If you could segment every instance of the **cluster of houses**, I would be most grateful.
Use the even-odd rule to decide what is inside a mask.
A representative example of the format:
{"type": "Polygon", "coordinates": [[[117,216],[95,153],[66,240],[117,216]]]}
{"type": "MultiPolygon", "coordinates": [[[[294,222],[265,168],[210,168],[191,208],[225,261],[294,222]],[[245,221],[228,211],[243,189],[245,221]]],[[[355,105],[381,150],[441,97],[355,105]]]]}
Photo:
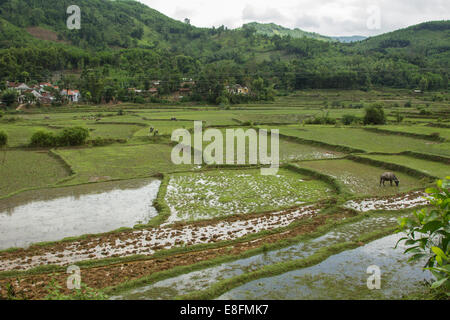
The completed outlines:
{"type": "MultiPolygon", "coordinates": [[[[175,99],[183,98],[183,96],[191,94],[192,90],[192,89],[195,85],[195,81],[192,80],[194,79],[188,78],[183,78],[177,91],[173,94],[175,99]]],[[[158,87],[161,85],[162,81],[160,80],[154,80],[149,83],[151,83],[151,87],[147,90],[143,90],[134,88],[128,88],[128,91],[133,92],[137,94],[146,95],[148,94],[154,96],[158,95],[158,87]]]]}
{"type": "MultiPolygon", "coordinates": [[[[193,79],[189,78],[183,78],[177,91],[173,93],[174,99],[180,99],[185,96],[189,96],[192,92],[192,90],[196,83],[193,79]]],[[[154,80],[150,82],[152,86],[147,90],[142,90],[134,88],[128,88],[129,91],[138,94],[144,95],[148,94],[153,96],[158,95],[158,88],[161,84],[162,80],[154,80]]],[[[225,86],[225,88],[230,94],[241,95],[248,95],[249,91],[248,87],[239,85],[240,84],[230,85],[225,86]]]]}
{"type": "Polygon", "coordinates": [[[225,87],[227,91],[231,94],[240,95],[246,95],[250,92],[249,91],[248,87],[239,85],[240,84],[236,84],[232,86],[227,86],[225,87]]]}
{"type": "Polygon", "coordinates": [[[6,81],[6,89],[13,89],[18,91],[18,95],[17,102],[20,104],[26,104],[24,103],[33,104],[38,101],[42,104],[51,104],[55,99],[55,92],[59,92],[62,97],[69,102],[75,103],[80,101],[81,97],[79,90],[65,89],[61,89],[57,86],[47,82],[33,85],[29,86],[24,83],[20,83],[6,81]],[[35,97],[31,99],[30,97],[35,97]]]}
{"type": "MultiPolygon", "coordinates": [[[[55,95],[59,93],[60,97],[59,98],[70,103],[75,103],[80,102],[81,98],[80,90],[64,89],[60,89],[59,86],[46,82],[29,86],[25,83],[10,82],[6,81],[6,88],[16,90],[18,93],[17,102],[19,105],[26,104],[34,104],[38,102],[41,104],[50,104],[56,99],[55,95]]],[[[177,91],[172,94],[172,99],[177,100],[181,99],[185,96],[189,96],[192,92],[192,90],[196,83],[192,78],[183,78],[177,91]]],[[[162,82],[161,80],[154,80],[150,82],[151,86],[148,90],[144,90],[133,88],[128,88],[128,91],[139,95],[148,96],[153,96],[158,95],[159,91],[158,88],[162,82]]],[[[233,85],[228,85],[224,88],[231,94],[240,95],[246,95],[250,92],[247,87],[237,84],[233,85]]]]}

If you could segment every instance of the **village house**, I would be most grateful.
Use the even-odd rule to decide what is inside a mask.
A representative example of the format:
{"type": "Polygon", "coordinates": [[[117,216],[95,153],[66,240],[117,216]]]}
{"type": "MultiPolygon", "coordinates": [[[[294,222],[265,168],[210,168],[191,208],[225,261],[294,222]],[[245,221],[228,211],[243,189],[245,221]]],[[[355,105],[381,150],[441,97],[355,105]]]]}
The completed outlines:
{"type": "Polygon", "coordinates": [[[152,89],[151,87],[148,91],[151,95],[155,95],[158,94],[158,89],[154,87],[152,89]]]}
{"type": "Polygon", "coordinates": [[[81,95],[79,90],[66,89],[59,91],[59,87],[48,82],[44,82],[30,86],[24,83],[19,83],[6,81],[6,87],[9,89],[13,89],[19,91],[20,93],[16,101],[20,104],[26,103],[33,104],[36,102],[39,102],[43,104],[51,104],[55,99],[51,92],[50,88],[60,92],[61,95],[67,98],[68,101],[75,103],[81,101],[81,95]],[[34,95],[34,99],[30,98],[34,95]]]}
{"type": "Polygon", "coordinates": [[[225,87],[227,91],[231,94],[240,95],[246,95],[250,92],[249,91],[248,87],[239,85],[240,84],[236,84],[232,86],[227,86],[225,87]]]}
{"type": "Polygon", "coordinates": [[[79,102],[81,96],[79,90],[77,90],[63,89],[60,93],[62,96],[67,97],[68,101],[71,102],[79,102]]]}

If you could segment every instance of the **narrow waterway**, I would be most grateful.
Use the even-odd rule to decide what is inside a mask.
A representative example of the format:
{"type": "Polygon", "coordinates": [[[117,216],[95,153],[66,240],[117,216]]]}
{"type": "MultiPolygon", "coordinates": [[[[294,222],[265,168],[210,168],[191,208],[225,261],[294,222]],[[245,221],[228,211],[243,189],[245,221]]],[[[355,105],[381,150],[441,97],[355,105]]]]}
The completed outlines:
{"type": "Polygon", "coordinates": [[[159,189],[160,181],[153,179],[139,179],[126,181],[110,182],[69,187],[28,191],[6,199],[0,200],[0,250],[12,247],[26,247],[32,243],[58,240],[68,237],[107,232],[123,227],[132,227],[139,223],[145,223],[158,214],[153,204],[159,189]]]}

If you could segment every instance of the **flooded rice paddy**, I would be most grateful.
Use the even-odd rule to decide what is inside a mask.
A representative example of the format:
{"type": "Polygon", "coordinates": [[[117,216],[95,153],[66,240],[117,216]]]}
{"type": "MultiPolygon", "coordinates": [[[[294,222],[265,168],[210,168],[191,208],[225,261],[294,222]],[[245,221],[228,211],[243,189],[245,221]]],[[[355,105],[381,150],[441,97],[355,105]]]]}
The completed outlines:
{"type": "Polygon", "coordinates": [[[65,265],[85,260],[134,255],[151,255],[158,251],[188,245],[204,244],[227,240],[234,240],[243,236],[265,230],[271,230],[287,226],[298,219],[306,219],[318,214],[320,207],[315,205],[309,205],[300,208],[251,216],[246,218],[212,222],[211,224],[198,226],[194,225],[172,226],[144,229],[98,236],[71,242],[61,243],[55,250],[36,249],[31,252],[23,251],[10,258],[7,253],[0,253],[0,271],[13,270],[25,270],[42,265],[50,264],[65,265]]]}
{"type": "Polygon", "coordinates": [[[292,300],[321,299],[342,299],[346,300],[369,299],[399,299],[423,290],[423,283],[432,279],[431,273],[422,270],[425,260],[408,263],[408,257],[402,252],[407,248],[401,244],[394,250],[396,242],[405,234],[394,234],[372,242],[362,247],[337,254],[314,266],[285,273],[278,276],[255,280],[229,291],[218,298],[222,300],[247,299],[255,300],[262,299],[288,299],[292,300]],[[368,279],[371,274],[367,273],[368,266],[379,266],[381,284],[380,289],[370,290],[367,285],[368,279]]]}
{"type": "Polygon", "coordinates": [[[123,227],[131,227],[139,223],[144,223],[158,214],[153,204],[159,189],[160,181],[152,179],[135,180],[101,183],[54,189],[28,191],[6,199],[0,200],[0,250],[12,247],[25,247],[33,243],[47,241],[53,241],[68,237],[100,233],[114,230],[123,227]]]}
{"type": "Polygon", "coordinates": [[[260,170],[222,170],[197,173],[187,173],[173,174],[170,179],[165,198],[171,212],[168,222],[171,223],[179,221],[192,221],[236,214],[244,214],[267,211],[297,206],[307,202],[312,202],[329,197],[332,191],[327,183],[284,169],[280,169],[277,175],[269,176],[260,175],[260,170]]]}
{"type": "Polygon", "coordinates": [[[428,195],[421,191],[410,192],[410,193],[387,198],[371,198],[360,200],[351,200],[345,203],[344,207],[362,212],[365,212],[375,210],[390,210],[388,211],[407,209],[419,206],[429,205],[428,195]]]}
{"type": "MultiPolygon", "coordinates": [[[[320,249],[335,244],[350,241],[356,241],[363,234],[382,229],[395,226],[397,223],[398,214],[393,213],[389,214],[379,214],[370,216],[358,222],[345,224],[338,226],[333,230],[320,237],[277,250],[271,251],[248,258],[226,263],[210,268],[181,275],[177,277],[164,280],[135,289],[118,296],[112,297],[112,299],[173,299],[175,296],[187,294],[199,290],[205,290],[213,284],[221,280],[256,270],[264,266],[276,263],[281,262],[305,258],[315,253],[320,249]]],[[[236,298],[252,299],[257,297],[241,297],[241,291],[236,291],[236,298]]],[[[393,256],[395,260],[400,257],[402,250],[398,249],[393,256]]],[[[264,292],[271,292],[270,283],[268,283],[264,292]]],[[[260,288],[250,290],[255,290],[255,294],[260,291],[260,288]]],[[[402,264],[407,258],[403,257],[402,264]]],[[[396,244],[394,240],[392,247],[396,244]]],[[[246,288],[242,291],[248,292],[246,288]]],[[[234,298],[234,296],[225,296],[228,297],[234,298]]]]}

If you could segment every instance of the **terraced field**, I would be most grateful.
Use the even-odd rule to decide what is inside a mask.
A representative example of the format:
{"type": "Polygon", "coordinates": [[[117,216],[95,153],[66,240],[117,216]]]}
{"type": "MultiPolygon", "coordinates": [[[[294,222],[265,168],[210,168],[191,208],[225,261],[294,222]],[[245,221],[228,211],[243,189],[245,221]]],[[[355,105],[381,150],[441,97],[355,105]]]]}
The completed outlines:
{"type": "Polygon", "coordinates": [[[171,160],[171,147],[167,145],[149,144],[144,145],[126,146],[117,145],[94,148],[72,149],[60,149],[56,152],[64,158],[76,173],[70,183],[71,184],[103,181],[117,179],[123,179],[141,177],[147,177],[161,172],[180,171],[188,169],[192,166],[185,165],[175,166],[171,160]]]}
{"type": "Polygon", "coordinates": [[[379,185],[380,175],[387,170],[345,159],[338,159],[336,160],[306,161],[297,163],[298,166],[314,170],[331,176],[343,184],[350,193],[360,196],[369,195],[388,195],[395,194],[426,186],[427,184],[421,180],[400,172],[396,172],[396,175],[400,181],[399,187],[391,187],[388,182],[384,187],[379,185]]]}
{"type": "Polygon", "coordinates": [[[64,165],[63,161],[51,155],[46,151],[38,151],[34,152],[17,150],[0,151],[0,198],[4,197],[8,195],[22,190],[49,186],[57,183],[70,175],[68,167],[64,165]]]}
{"type": "MultiPolygon", "coordinates": [[[[288,136],[297,137],[303,139],[317,141],[334,145],[348,147],[369,152],[399,153],[405,151],[411,151],[446,156],[450,156],[450,142],[443,142],[443,143],[403,136],[376,133],[357,128],[350,128],[342,127],[342,128],[318,126],[299,126],[297,127],[291,126],[289,127],[280,127],[280,133],[288,136]]],[[[263,128],[271,129],[268,126],[263,128]]]]}
{"type": "Polygon", "coordinates": [[[276,176],[262,176],[259,170],[221,170],[201,173],[177,174],[171,175],[165,199],[172,212],[168,222],[183,221],[190,221],[200,219],[207,219],[235,214],[243,214],[268,211],[283,208],[298,206],[306,202],[313,202],[332,196],[332,189],[325,183],[281,168],[276,176]]]}
{"type": "Polygon", "coordinates": [[[408,167],[425,173],[435,177],[444,178],[450,174],[450,165],[440,162],[421,159],[408,156],[400,155],[363,155],[362,157],[396,164],[408,167]]]}
{"type": "Polygon", "coordinates": [[[443,139],[448,139],[446,124],[445,112],[450,110],[449,101],[432,102],[431,93],[415,97],[407,90],[372,90],[368,92],[353,90],[307,90],[270,102],[221,107],[185,104],[169,105],[140,105],[125,103],[120,105],[63,107],[12,113],[0,118],[0,129],[8,133],[8,145],[0,150],[0,228],[3,249],[0,253],[0,298],[8,297],[12,287],[18,299],[43,299],[48,293],[47,285],[53,280],[62,285],[62,293],[71,294],[65,287],[68,265],[81,266],[83,283],[116,299],[214,299],[260,298],[283,299],[339,298],[400,299],[403,293],[419,293],[424,289],[417,281],[432,278],[422,272],[420,263],[406,264],[407,257],[392,249],[397,218],[413,214],[413,210],[430,205],[423,190],[433,184],[433,178],[449,176],[450,142],[427,137],[437,131],[443,139]],[[259,165],[231,166],[173,164],[171,157],[174,145],[169,136],[176,129],[193,129],[194,120],[203,120],[203,129],[214,128],[221,130],[258,128],[279,129],[281,134],[279,148],[281,167],[275,176],[262,176],[259,165]],[[76,147],[33,149],[26,147],[32,134],[40,129],[56,132],[73,125],[90,129],[90,139],[103,138],[110,144],[102,146],[87,144],[76,147]],[[362,118],[365,106],[375,102],[384,104],[388,116],[389,125],[376,127],[358,125],[346,126],[341,123],[343,115],[350,114],[362,118]],[[376,259],[369,261],[384,266],[389,286],[375,294],[364,291],[369,251],[376,259]],[[305,119],[326,114],[337,121],[337,125],[302,125],[305,119]],[[400,186],[379,186],[379,176],[386,171],[393,171],[400,180],[400,186]],[[410,99],[415,106],[429,104],[432,115],[420,115],[417,109],[400,107],[410,99]],[[394,123],[396,111],[405,116],[403,124],[394,123]],[[150,126],[158,130],[158,135],[149,135],[150,126]],[[341,263],[352,264],[355,268],[343,268],[341,263]]]}

